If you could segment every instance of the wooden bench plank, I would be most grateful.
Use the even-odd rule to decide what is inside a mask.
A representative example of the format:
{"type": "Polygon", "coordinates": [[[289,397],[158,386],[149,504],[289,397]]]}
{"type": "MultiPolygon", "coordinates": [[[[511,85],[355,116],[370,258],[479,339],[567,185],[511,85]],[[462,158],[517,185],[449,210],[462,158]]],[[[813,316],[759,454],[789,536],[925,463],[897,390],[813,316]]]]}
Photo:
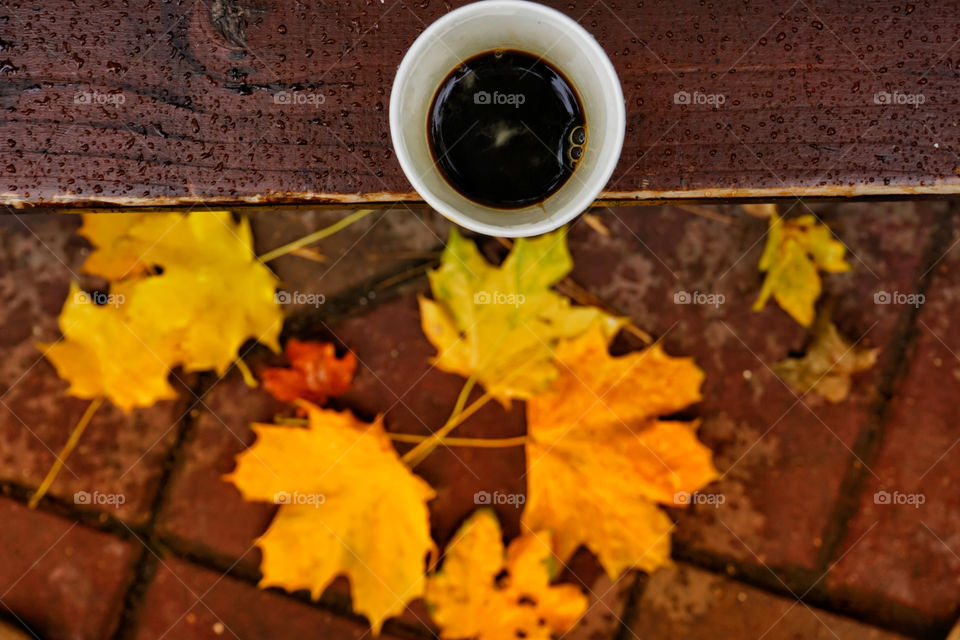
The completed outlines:
{"type": "MultiPolygon", "coordinates": [[[[18,0],[3,0],[0,13],[0,199],[11,207],[102,204],[153,206],[196,203],[416,201],[391,149],[388,120],[389,89],[402,54],[426,25],[460,2],[244,0],[48,1],[41,7],[18,0]],[[283,90],[307,102],[282,105],[275,97],[283,90]]],[[[795,2],[566,0],[546,3],[569,14],[595,35],[611,57],[621,77],[628,108],[628,131],[621,161],[603,197],[610,199],[714,198],[941,194],[960,193],[960,76],[960,1],[799,0],[795,2]],[[707,96],[723,96],[721,105],[701,103],[707,96]],[[691,104],[677,104],[677,92],[686,92],[691,104]]]]}

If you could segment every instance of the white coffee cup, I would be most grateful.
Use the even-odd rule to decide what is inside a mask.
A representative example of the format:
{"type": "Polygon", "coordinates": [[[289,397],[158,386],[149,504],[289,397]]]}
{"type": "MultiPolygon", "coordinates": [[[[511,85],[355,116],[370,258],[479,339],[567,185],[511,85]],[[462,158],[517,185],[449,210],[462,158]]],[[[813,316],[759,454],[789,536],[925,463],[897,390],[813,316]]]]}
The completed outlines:
{"type": "Polygon", "coordinates": [[[537,235],[556,229],[583,212],[599,194],[614,171],[619,158],[625,134],[625,109],[622,88],[612,64],[595,39],[575,21],[550,7],[522,0],[482,0],[449,12],[422,32],[402,59],[393,85],[390,104],[390,126],[394,149],[402,169],[418,194],[434,209],[461,226],[483,234],[514,237],[537,235]],[[579,96],[585,113],[587,140],[583,154],[574,172],[562,187],[541,202],[521,209],[498,209],[479,204],[461,195],[444,179],[431,153],[427,130],[428,114],[436,91],[449,74],[464,61],[476,55],[498,49],[521,50],[543,59],[562,72],[579,96]]]}

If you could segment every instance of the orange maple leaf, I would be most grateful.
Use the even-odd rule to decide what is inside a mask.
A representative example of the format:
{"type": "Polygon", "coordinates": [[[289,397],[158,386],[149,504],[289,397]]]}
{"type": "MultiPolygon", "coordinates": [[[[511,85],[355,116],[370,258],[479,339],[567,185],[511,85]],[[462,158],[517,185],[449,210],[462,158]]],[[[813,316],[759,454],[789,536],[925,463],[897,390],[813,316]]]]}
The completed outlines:
{"type": "Polygon", "coordinates": [[[659,419],[699,401],[703,373],[690,359],[669,357],[658,345],[619,357],[609,355],[607,336],[597,327],[574,340],[562,341],[556,352],[560,373],[548,392],[527,401],[528,443],[526,447],[528,471],[527,503],[522,518],[526,530],[552,530],[558,556],[565,562],[581,544],[591,549],[613,580],[630,567],[650,571],[669,563],[671,520],[657,504],[675,504],[677,495],[696,491],[717,477],[709,449],[696,439],[697,424],[659,419]]]}
{"type": "Polygon", "coordinates": [[[334,344],[292,339],[285,344],[285,354],[291,368],[271,367],[263,369],[260,374],[264,388],[280,401],[289,402],[302,399],[318,404],[324,403],[329,396],[341,394],[347,390],[355,372],[357,362],[354,354],[350,351],[342,358],[337,358],[334,344]]]}
{"type": "Polygon", "coordinates": [[[506,638],[526,638],[530,640],[549,640],[553,634],[561,634],[574,627],[586,610],[588,603],[578,587],[570,584],[552,584],[559,567],[552,550],[550,531],[529,532],[513,540],[505,551],[498,519],[492,510],[483,509],[474,513],[460,528],[448,545],[441,571],[430,576],[427,582],[426,597],[432,616],[441,629],[441,638],[473,638],[479,640],[502,640],[506,638]]]}

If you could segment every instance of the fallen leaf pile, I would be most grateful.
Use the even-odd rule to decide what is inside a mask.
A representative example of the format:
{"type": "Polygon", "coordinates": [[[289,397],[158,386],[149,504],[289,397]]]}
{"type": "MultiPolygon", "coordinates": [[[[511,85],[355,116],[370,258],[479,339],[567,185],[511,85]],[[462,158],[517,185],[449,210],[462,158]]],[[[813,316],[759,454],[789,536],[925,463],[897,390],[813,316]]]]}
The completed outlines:
{"type": "MultiPolygon", "coordinates": [[[[437,367],[476,380],[490,396],[505,403],[518,397],[527,400],[527,503],[521,519],[528,534],[510,543],[505,555],[500,529],[492,512],[481,511],[469,518],[448,546],[440,572],[427,577],[427,602],[444,638],[543,638],[570,630],[587,606],[577,586],[552,584],[556,563],[566,562],[582,544],[594,552],[612,578],[632,569],[652,570],[669,563],[671,520],[660,505],[675,505],[676,494],[694,492],[717,477],[709,450],[696,440],[696,424],[662,419],[699,401],[703,372],[689,359],[669,357],[658,345],[614,359],[607,346],[623,322],[592,306],[578,306],[552,289],[572,268],[563,230],[534,240],[519,240],[500,266],[489,264],[474,244],[453,231],[439,267],[429,275],[434,300],[420,299],[422,329],[437,351],[437,367]]],[[[430,545],[426,505],[434,493],[397,458],[379,420],[366,426],[349,415],[312,408],[308,428],[256,425],[257,442],[239,457],[236,471],[228,477],[248,500],[269,501],[275,495],[323,495],[327,499],[317,507],[285,504],[261,540],[263,584],[309,590],[316,598],[339,573],[349,576],[356,610],[370,617],[374,630],[423,592],[422,578],[430,545]],[[377,574],[389,589],[377,589],[377,574]]],[[[263,386],[293,401],[310,389],[331,393],[329,381],[310,387],[307,366],[337,363],[332,347],[287,346],[292,368],[268,371],[263,386]]]]}
{"type": "Polygon", "coordinates": [[[426,598],[433,618],[440,628],[443,639],[476,638],[480,640],[500,640],[518,638],[533,640],[548,640],[552,634],[564,633],[574,626],[587,607],[587,600],[577,587],[570,585],[551,585],[558,565],[553,554],[550,531],[529,533],[512,541],[505,553],[500,527],[493,512],[487,508],[474,513],[461,527],[448,544],[441,570],[428,579],[426,598]]]}
{"type": "MultiPolygon", "coordinates": [[[[437,351],[433,364],[485,389],[483,400],[526,400],[527,435],[484,446],[525,446],[527,494],[521,521],[525,534],[505,546],[494,512],[480,509],[467,519],[449,543],[439,571],[430,572],[436,555],[428,507],[436,492],[409,468],[423,458],[399,458],[380,416],[371,423],[317,405],[348,390],[358,362],[351,352],[339,359],[332,344],[289,340],[284,351],[291,366],[260,371],[263,387],[281,401],[296,403],[308,418],[285,425],[254,424],[255,442],[237,457],[236,469],[226,476],[247,500],[279,505],[273,521],[256,543],[262,552],[260,586],[309,591],[315,599],[340,575],[349,580],[354,611],[367,617],[376,636],[387,618],[401,614],[412,600],[425,597],[443,638],[544,640],[572,629],[586,610],[587,601],[577,586],[554,583],[559,568],[583,545],[593,553],[612,580],[633,569],[651,571],[670,563],[671,518],[663,508],[718,478],[710,450],[697,440],[698,423],[668,419],[700,401],[703,373],[691,359],[668,356],[659,344],[614,358],[609,343],[625,322],[590,304],[578,305],[555,289],[573,268],[564,230],[531,239],[519,239],[499,266],[487,261],[474,243],[452,230],[438,268],[428,273],[432,299],[419,299],[422,331],[437,351]]],[[[85,215],[81,233],[95,246],[82,271],[106,280],[106,290],[89,295],[74,282],[58,320],[64,339],[43,348],[74,396],[109,399],[120,408],[144,407],[175,394],[168,380],[170,369],[226,371],[244,342],[255,339],[276,351],[283,318],[274,298],[278,280],[254,255],[249,224],[224,212],[85,215]]],[[[811,326],[821,288],[820,273],[849,271],[844,245],[811,215],[783,220],[771,204],[749,208],[751,215],[770,216],[769,238],[758,268],[766,274],[755,310],[772,298],[803,326],[811,326]]],[[[774,370],[797,391],[820,393],[834,403],[848,396],[851,375],[874,365],[877,351],[852,347],[823,315],[805,356],[777,363],[774,370]]],[[[425,458],[469,412],[465,410],[416,445],[425,458]]]]}
{"type": "Polygon", "coordinates": [[[833,273],[850,271],[850,266],[845,259],[845,245],[833,237],[829,228],[819,223],[813,215],[805,215],[786,220],[774,214],[769,219],[769,229],[765,249],[759,264],[759,270],[766,273],[760,294],[753,306],[754,311],[762,310],[771,295],[783,309],[803,326],[811,326],[815,315],[815,304],[820,295],[822,286],[818,270],[833,273]]]}
{"type": "Polygon", "coordinates": [[[568,299],[549,289],[567,274],[572,266],[563,230],[534,240],[519,240],[500,267],[490,266],[473,244],[453,232],[439,268],[429,275],[435,302],[421,298],[423,331],[438,350],[438,367],[464,376],[475,375],[488,393],[498,398],[526,398],[528,431],[527,458],[528,499],[523,522],[532,530],[552,529],[560,558],[567,560],[582,543],[595,552],[612,577],[633,566],[651,570],[669,561],[671,521],[656,503],[673,504],[675,492],[696,490],[717,477],[707,449],[696,440],[695,425],[657,420],[699,401],[702,373],[690,360],[671,358],[658,346],[620,358],[611,358],[606,347],[621,323],[596,308],[573,306],[568,299]]]}
{"type": "Polygon", "coordinates": [[[94,297],[83,293],[75,283],[58,319],[65,339],[52,345],[41,345],[61,377],[70,382],[69,394],[84,398],[104,396],[123,409],[148,406],[173,394],[167,380],[171,368],[181,366],[187,371],[214,370],[221,374],[236,358],[239,347],[250,338],[277,350],[283,315],[274,300],[277,279],[254,255],[248,221],[235,222],[228,211],[181,213],[85,214],[81,233],[96,247],[82,267],[83,272],[107,279],[110,290],[94,297]]]}
{"type": "Polygon", "coordinates": [[[368,618],[376,635],[386,618],[402,613],[407,603],[423,595],[425,558],[434,551],[426,503],[434,497],[433,489],[401,463],[379,419],[371,424],[362,423],[350,413],[309,407],[307,428],[258,424],[253,427],[257,437],[255,444],[238,456],[236,469],[226,478],[236,485],[246,500],[280,503],[279,511],[265,534],[256,541],[262,552],[260,587],[279,586],[289,590],[307,589],[316,599],[339,574],[349,577],[354,609],[368,618]]]}
{"type": "Polygon", "coordinates": [[[357,362],[355,355],[351,352],[346,353],[343,358],[337,358],[334,344],[289,339],[285,346],[285,354],[291,368],[271,367],[263,369],[259,374],[265,390],[282,402],[293,402],[300,399],[319,404],[325,403],[328,397],[338,395],[347,391],[356,369],[357,362]]]}

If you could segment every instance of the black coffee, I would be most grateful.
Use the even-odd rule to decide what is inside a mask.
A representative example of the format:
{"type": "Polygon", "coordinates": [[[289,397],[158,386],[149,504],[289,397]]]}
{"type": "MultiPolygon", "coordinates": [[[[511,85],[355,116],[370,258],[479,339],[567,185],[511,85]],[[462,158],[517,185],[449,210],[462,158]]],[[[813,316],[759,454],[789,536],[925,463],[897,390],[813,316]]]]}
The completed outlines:
{"type": "Polygon", "coordinates": [[[429,112],[428,131],[432,154],[443,176],[462,195],[481,204],[498,208],[520,208],[542,201],[561,187],[573,173],[586,141],[586,125],[582,105],[572,86],[561,73],[547,62],[521,51],[505,50],[485,53],[466,60],[445,79],[435,96],[429,112]]]}

